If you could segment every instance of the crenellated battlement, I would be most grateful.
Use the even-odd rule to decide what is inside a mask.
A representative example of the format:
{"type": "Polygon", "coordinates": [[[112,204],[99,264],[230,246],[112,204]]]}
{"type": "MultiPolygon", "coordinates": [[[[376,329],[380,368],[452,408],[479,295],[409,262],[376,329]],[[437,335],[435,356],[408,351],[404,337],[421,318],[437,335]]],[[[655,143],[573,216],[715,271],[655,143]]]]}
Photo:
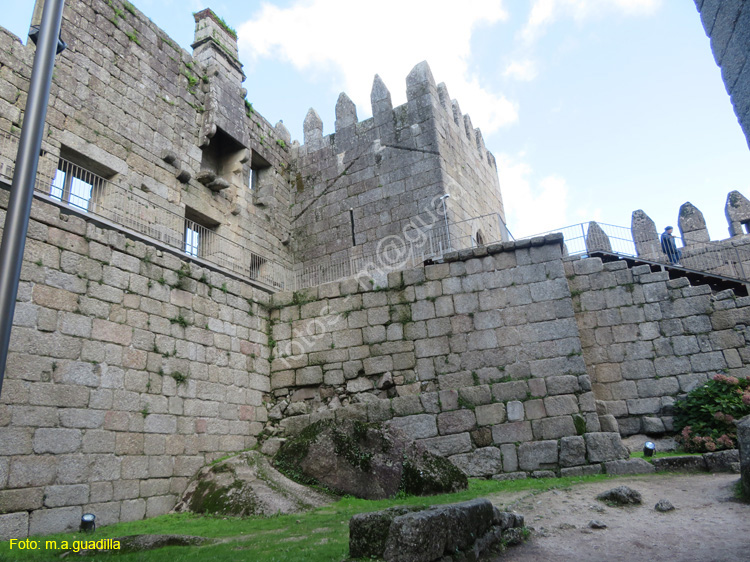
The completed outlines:
{"type": "Polygon", "coordinates": [[[456,100],[451,99],[445,83],[437,84],[428,63],[423,61],[415,66],[406,77],[406,103],[394,108],[390,91],[378,74],[374,78],[371,93],[372,118],[359,121],[355,104],[346,93],[341,93],[336,103],[334,132],[324,136],[324,124],[314,108],[310,108],[303,124],[304,144],[295,148],[299,174],[295,205],[301,211],[291,219],[295,226],[296,252],[303,262],[344,259],[358,253],[376,252],[379,242],[391,236],[401,236],[411,223],[433,224],[442,218],[442,197],[449,195],[444,207],[452,224],[465,224],[453,234],[458,237],[503,238],[496,220],[480,228],[463,222],[468,219],[493,212],[504,216],[495,158],[486,148],[481,131],[474,128],[470,117],[462,113],[456,100]],[[321,227],[321,218],[326,218],[325,227],[321,227]]]}
{"type": "MultiPolygon", "coordinates": [[[[680,252],[679,265],[690,270],[740,280],[745,284],[750,277],[750,203],[738,190],[728,193],[725,209],[729,226],[730,237],[722,239],[711,238],[702,212],[690,202],[684,203],[679,210],[678,221],[679,233],[676,244],[680,252]]],[[[635,257],[650,262],[669,264],[670,260],[661,245],[660,232],[655,223],[641,208],[632,213],[630,229],[623,227],[592,222],[556,229],[564,234],[566,242],[566,251],[569,255],[605,252],[635,257]]]]}
{"type": "Polygon", "coordinates": [[[409,127],[423,124],[428,117],[436,119],[441,126],[454,128],[467,142],[467,149],[474,148],[486,165],[496,168],[496,159],[486,148],[481,130],[473,127],[470,116],[462,114],[457,100],[450,98],[445,83],[436,84],[428,63],[424,61],[415,66],[406,78],[407,103],[394,108],[389,90],[379,75],[375,75],[371,92],[371,100],[372,118],[360,123],[357,117],[356,106],[345,92],[341,93],[336,103],[334,133],[323,135],[323,122],[314,108],[310,108],[303,124],[303,152],[319,149],[337,144],[336,136],[342,133],[347,134],[352,126],[355,135],[365,135],[371,128],[370,123],[378,127],[391,124],[395,127],[409,127]],[[406,120],[399,125],[393,117],[406,114],[406,120]]]}
{"type": "MultiPolygon", "coordinates": [[[[683,247],[694,247],[728,240],[712,239],[708,231],[703,212],[690,202],[685,202],[680,208],[678,214],[678,227],[683,247]]],[[[746,235],[750,233],[750,201],[737,190],[728,193],[725,205],[725,214],[728,224],[729,240],[746,235]]],[[[631,225],[634,240],[638,254],[643,255],[661,252],[658,240],[658,233],[655,222],[641,209],[633,211],[631,225]]]]}

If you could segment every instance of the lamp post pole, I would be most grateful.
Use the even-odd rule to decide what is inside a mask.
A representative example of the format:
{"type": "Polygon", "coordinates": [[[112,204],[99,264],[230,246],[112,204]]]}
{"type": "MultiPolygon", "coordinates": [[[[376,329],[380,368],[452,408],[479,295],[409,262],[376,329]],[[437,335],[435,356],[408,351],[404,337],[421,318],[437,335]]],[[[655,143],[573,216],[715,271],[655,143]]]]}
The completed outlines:
{"type": "Polygon", "coordinates": [[[42,139],[49,98],[55,55],[65,47],[59,39],[64,0],[46,0],[43,13],[29,86],[29,90],[17,155],[15,168],[0,248],[0,396],[5,371],[18,287],[42,139]]]}

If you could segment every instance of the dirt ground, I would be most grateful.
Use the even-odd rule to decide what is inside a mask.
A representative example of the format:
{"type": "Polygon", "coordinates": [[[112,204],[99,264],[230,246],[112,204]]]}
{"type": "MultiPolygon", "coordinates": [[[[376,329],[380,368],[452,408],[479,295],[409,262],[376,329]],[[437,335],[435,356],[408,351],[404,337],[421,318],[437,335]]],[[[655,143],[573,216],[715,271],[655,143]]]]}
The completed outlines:
{"type": "Polygon", "coordinates": [[[615,480],[575,486],[567,490],[557,490],[511,498],[495,496],[489,498],[501,509],[515,511],[525,516],[526,525],[532,529],[531,539],[523,545],[509,548],[504,554],[486,560],[494,562],[602,562],[676,561],[681,562],[750,562],[750,505],[734,499],[734,486],[740,476],[736,474],[708,474],[682,475],[666,474],[619,478],[615,480]],[[622,484],[641,492],[643,505],[630,507],[611,507],[595,499],[597,494],[622,484]],[[657,512],[653,507],[661,499],[669,500],[676,509],[665,513],[657,512]],[[607,525],[605,529],[593,529],[588,526],[593,519],[607,525]]]}

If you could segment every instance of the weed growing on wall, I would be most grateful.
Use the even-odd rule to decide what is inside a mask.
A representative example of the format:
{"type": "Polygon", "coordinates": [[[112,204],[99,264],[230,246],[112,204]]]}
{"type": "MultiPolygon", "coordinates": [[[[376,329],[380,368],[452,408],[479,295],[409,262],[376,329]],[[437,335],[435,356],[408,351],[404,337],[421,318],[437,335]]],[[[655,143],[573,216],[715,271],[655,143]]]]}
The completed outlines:
{"type": "Polygon", "coordinates": [[[735,448],[737,444],[736,428],[734,421],[750,413],[750,380],[718,374],[705,384],[690,391],[686,397],[676,403],[674,408],[675,416],[674,421],[675,429],[681,433],[676,438],[687,452],[701,452],[735,448]]]}

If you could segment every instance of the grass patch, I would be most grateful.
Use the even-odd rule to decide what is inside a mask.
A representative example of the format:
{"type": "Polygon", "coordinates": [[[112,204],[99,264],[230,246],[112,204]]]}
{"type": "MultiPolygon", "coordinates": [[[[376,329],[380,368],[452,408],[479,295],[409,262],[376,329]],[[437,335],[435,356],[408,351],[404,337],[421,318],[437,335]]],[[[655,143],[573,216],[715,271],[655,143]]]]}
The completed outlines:
{"type": "Polygon", "coordinates": [[[179,324],[181,327],[186,328],[189,324],[189,322],[181,315],[180,315],[175,318],[171,318],[170,320],[170,324],[179,324]]]}
{"type": "Polygon", "coordinates": [[[88,535],[73,533],[53,535],[44,537],[38,550],[9,550],[9,541],[0,543],[0,556],[4,560],[45,561],[58,558],[63,551],[52,552],[43,548],[46,540],[66,541],[95,540],[140,534],[179,534],[221,539],[226,542],[198,547],[167,547],[159,550],[137,553],[87,556],[75,556],[75,561],[172,562],[187,562],[251,560],[255,562],[338,562],[348,557],[348,521],[354,514],[381,510],[398,505],[432,505],[458,502],[494,494],[524,491],[538,492],[611,478],[604,475],[597,476],[518,480],[502,482],[489,480],[470,480],[468,490],[456,493],[425,497],[411,496],[388,500],[372,501],[346,497],[331,505],[307,513],[266,517],[237,518],[218,516],[201,516],[190,514],[170,514],[147,520],[119,524],[97,529],[95,533],[88,535]]]}
{"type": "Polygon", "coordinates": [[[188,376],[178,371],[173,372],[169,375],[175,380],[178,385],[183,383],[188,380],[188,376]]]}
{"type": "Polygon", "coordinates": [[[137,35],[137,31],[133,30],[131,32],[127,33],[126,34],[129,40],[130,41],[135,43],[139,46],[141,45],[140,41],[137,35]]]}

